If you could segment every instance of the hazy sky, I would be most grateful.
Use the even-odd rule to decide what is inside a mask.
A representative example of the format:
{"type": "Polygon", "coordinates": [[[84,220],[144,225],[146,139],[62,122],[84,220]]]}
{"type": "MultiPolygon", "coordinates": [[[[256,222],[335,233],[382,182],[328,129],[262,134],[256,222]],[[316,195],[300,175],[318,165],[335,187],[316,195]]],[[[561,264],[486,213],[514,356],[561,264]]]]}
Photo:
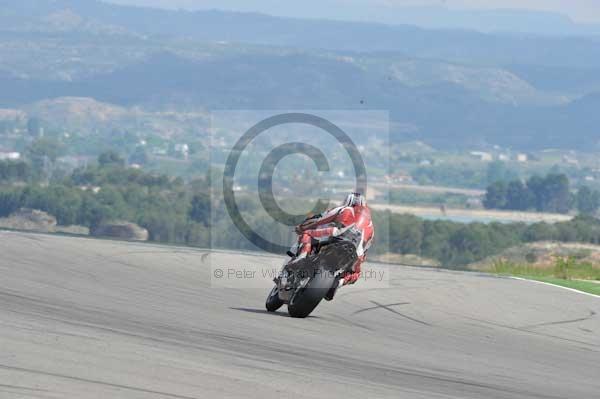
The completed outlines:
{"type": "MultiPolygon", "coordinates": [[[[373,4],[393,7],[400,6],[431,6],[436,5],[451,8],[484,9],[521,9],[538,10],[558,12],[569,16],[574,20],[580,22],[600,22],[600,0],[334,0],[340,3],[363,5],[373,4]]],[[[202,8],[218,8],[219,2],[210,0],[109,0],[117,3],[155,6],[189,8],[193,9],[202,8]]],[[[244,10],[252,9],[253,3],[262,3],[262,6],[256,7],[256,11],[268,12],[268,6],[264,5],[270,1],[261,1],[245,0],[238,2],[244,5],[239,9],[244,10]]],[[[288,0],[278,0],[276,4],[280,7],[288,0]]]]}

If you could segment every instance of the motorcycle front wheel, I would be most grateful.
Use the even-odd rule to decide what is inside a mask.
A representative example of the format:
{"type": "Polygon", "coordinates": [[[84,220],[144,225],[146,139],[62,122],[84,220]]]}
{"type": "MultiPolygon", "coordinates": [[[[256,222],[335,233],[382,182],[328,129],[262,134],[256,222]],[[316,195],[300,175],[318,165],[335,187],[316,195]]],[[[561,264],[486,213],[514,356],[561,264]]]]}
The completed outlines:
{"type": "Polygon", "coordinates": [[[277,286],[274,286],[270,293],[269,294],[266,300],[266,304],[265,305],[268,312],[274,312],[278,310],[284,303],[279,297],[279,290],[277,286]]]}
{"type": "Polygon", "coordinates": [[[296,318],[306,318],[318,305],[325,296],[334,283],[335,279],[334,275],[323,268],[319,268],[314,273],[309,282],[301,289],[294,293],[289,302],[288,307],[288,312],[291,317],[296,318]]]}

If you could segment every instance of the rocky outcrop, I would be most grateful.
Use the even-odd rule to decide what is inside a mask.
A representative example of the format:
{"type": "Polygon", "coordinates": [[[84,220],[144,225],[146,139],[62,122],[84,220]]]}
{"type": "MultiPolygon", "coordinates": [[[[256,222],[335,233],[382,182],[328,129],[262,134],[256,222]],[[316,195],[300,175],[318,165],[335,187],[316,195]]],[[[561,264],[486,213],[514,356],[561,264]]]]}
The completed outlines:
{"type": "Polygon", "coordinates": [[[57,221],[55,217],[43,211],[34,209],[22,208],[13,213],[8,217],[4,218],[0,218],[0,228],[48,233],[59,233],[77,235],[88,235],[89,231],[88,227],[75,225],[71,226],[63,226],[57,225],[57,221]]]}
{"type": "Polygon", "coordinates": [[[43,211],[23,208],[15,212],[8,217],[4,218],[0,218],[0,227],[18,230],[27,230],[41,232],[54,232],[57,225],[57,221],[55,217],[43,211]]]}
{"type": "Polygon", "coordinates": [[[149,234],[147,230],[134,223],[117,221],[113,222],[104,223],[97,227],[91,230],[91,235],[98,237],[105,237],[136,241],[147,241],[149,237],[149,234]]]}

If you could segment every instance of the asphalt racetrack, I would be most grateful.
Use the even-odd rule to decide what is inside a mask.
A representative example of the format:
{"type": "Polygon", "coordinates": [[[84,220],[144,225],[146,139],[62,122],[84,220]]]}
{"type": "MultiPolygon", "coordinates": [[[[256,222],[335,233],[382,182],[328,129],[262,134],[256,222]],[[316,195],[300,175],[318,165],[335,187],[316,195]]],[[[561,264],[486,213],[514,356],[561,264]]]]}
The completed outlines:
{"type": "Polygon", "coordinates": [[[283,258],[121,242],[0,231],[0,398],[185,398],[600,398],[600,298],[539,284],[477,274],[393,266],[389,268],[389,283],[376,287],[361,283],[342,289],[333,302],[323,302],[308,319],[291,319],[284,308],[272,315],[264,311],[265,288],[224,288],[211,279],[216,267],[251,265],[279,267],[283,258]]]}

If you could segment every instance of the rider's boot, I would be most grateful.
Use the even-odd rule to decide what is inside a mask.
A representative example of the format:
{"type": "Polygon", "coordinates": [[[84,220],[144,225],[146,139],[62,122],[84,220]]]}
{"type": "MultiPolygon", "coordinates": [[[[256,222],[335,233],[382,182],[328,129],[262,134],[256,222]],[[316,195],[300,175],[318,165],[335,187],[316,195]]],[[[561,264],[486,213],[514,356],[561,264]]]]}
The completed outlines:
{"type": "Polygon", "coordinates": [[[324,297],[325,300],[329,301],[333,300],[334,297],[338,289],[342,286],[343,286],[343,279],[338,278],[331,288],[329,290],[324,297]]]}
{"type": "Polygon", "coordinates": [[[311,240],[310,236],[306,235],[305,235],[303,236],[302,236],[298,245],[299,246],[297,252],[294,259],[291,260],[290,263],[294,263],[306,258],[310,253],[312,249],[311,240]]]}
{"type": "Polygon", "coordinates": [[[308,254],[304,252],[301,252],[301,253],[289,262],[289,264],[292,264],[297,262],[306,258],[308,254]]]}

